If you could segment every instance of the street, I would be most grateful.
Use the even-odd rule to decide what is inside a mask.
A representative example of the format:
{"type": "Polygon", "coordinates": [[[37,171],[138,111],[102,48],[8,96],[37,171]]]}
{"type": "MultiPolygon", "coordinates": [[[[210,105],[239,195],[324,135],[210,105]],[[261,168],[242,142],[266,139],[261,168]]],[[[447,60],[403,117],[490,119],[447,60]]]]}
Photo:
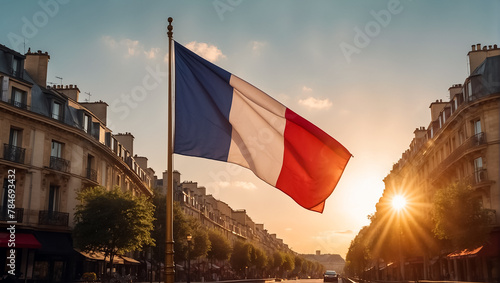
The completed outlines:
{"type": "MultiPolygon", "coordinates": [[[[289,283],[323,283],[323,279],[299,279],[297,280],[288,280],[289,283]]],[[[339,278],[339,283],[351,283],[350,281],[339,278]]],[[[284,282],[286,282],[285,280],[284,282]]]]}

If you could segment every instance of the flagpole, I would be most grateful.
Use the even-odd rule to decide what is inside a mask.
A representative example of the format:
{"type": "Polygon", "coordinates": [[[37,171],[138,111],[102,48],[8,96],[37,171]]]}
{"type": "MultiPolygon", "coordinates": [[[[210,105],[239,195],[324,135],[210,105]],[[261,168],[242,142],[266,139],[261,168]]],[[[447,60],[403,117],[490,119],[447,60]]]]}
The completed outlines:
{"type": "Polygon", "coordinates": [[[172,104],[172,49],[173,34],[172,17],[168,17],[168,21],[169,23],[167,28],[168,32],[167,33],[169,41],[169,57],[168,85],[168,131],[167,136],[168,140],[167,144],[168,148],[167,159],[167,184],[166,207],[166,238],[165,261],[165,283],[174,283],[175,274],[174,255],[173,224],[173,157],[172,118],[173,105],[172,104]]]}

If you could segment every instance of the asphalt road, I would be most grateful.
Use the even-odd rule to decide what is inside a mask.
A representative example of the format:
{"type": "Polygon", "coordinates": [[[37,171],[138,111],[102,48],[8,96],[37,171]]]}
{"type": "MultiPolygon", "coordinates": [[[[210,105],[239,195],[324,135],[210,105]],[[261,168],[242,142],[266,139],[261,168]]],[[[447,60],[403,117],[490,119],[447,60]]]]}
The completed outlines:
{"type": "MultiPolygon", "coordinates": [[[[282,282],[289,283],[323,283],[323,279],[300,279],[298,280],[292,280],[284,281],[282,282]]],[[[338,283],[350,283],[349,281],[345,280],[343,282],[343,280],[339,278],[338,283]]],[[[334,281],[333,283],[335,283],[334,281]]]]}

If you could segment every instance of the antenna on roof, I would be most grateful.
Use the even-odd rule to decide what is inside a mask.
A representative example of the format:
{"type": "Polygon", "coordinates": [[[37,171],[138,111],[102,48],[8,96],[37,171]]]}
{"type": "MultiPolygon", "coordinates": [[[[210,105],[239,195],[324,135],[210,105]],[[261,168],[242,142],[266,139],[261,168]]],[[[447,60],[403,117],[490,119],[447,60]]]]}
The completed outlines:
{"type": "Polygon", "coordinates": [[[60,83],[62,87],[62,82],[63,78],[61,77],[55,76],[55,78],[60,79],[60,83]]]}
{"type": "Polygon", "coordinates": [[[88,100],[86,97],[85,101],[87,102],[90,102],[90,98],[91,94],[90,92],[86,92],[84,93],[88,95],[88,100]]]}

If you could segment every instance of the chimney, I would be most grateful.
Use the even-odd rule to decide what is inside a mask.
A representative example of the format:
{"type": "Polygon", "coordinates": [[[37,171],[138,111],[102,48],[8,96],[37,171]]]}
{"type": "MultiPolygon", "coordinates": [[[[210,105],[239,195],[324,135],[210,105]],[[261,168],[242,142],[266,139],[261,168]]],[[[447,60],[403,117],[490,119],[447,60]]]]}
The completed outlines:
{"type": "Polygon", "coordinates": [[[476,48],[472,47],[472,51],[469,51],[468,55],[469,59],[470,70],[470,74],[472,74],[477,67],[488,57],[496,56],[500,55],[500,49],[497,49],[497,45],[486,45],[481,48],[481,44],[477,43],[479,44],[476,44],[476,48]]]}
{"type": "Polygon", "coordinates": [[[141,169],[142,168],[144,170],[148,168],[147,166],[148,158],[142,156],[138,156],[136,155],[135,154],[134,159],[141,169]]]}
{"type": "Polygon", "coordinates": [[[58,85],[54,87],[58,92],[62,93],[68,97],[76,102],[78,102],[80,91],[77,86],[78,85],[69,85],[64,86],[62,85],[58,85]]]}
{"type": "Polygon", "coordinates": [[[431,121],[435,121],[439,116],[440,112],[443,110],[447,103],[448,102],[442,102],[442,100],[436,100],[436,102],[431,103],[430,107],[431,111],[431,121]]]}
{"type": "Polygon", "coordinates": [[[114,136],[117,141],[130,152],[130,153],[133,157],[133,143],[134,137],[131,133],[127,132],[125,133],[118,133],[118,134],[114,136]]]}
{"type": "Polygon", "coordinates": [[[36,84],[45,88],[47,81],[47,76],[48,64],[50,57],[47,52],[43,53],[39,50],[35,53],[31,53],[30,48],[26,54],[25,53],[26,57],[24,67],[28,74],[32,77],[36,84]]]}
{"type": "MultiPolygon", "coordinates": [[[[97,101],[99,102],[81,102],[80,104],[85,107],[91,112],[95,115],[106,125],[107,121],[107,110],[108,104],[102,101],[97,101]]],[[[146,168],[148,167],[144,167],[144,169],[146,168]]]]}
{"type": "Polygon", "coordinates": [[[462,92],[462,84],[453,84],[449,89],[450,100],[454,100],[452,99],[458,94],[462,92]]]}

